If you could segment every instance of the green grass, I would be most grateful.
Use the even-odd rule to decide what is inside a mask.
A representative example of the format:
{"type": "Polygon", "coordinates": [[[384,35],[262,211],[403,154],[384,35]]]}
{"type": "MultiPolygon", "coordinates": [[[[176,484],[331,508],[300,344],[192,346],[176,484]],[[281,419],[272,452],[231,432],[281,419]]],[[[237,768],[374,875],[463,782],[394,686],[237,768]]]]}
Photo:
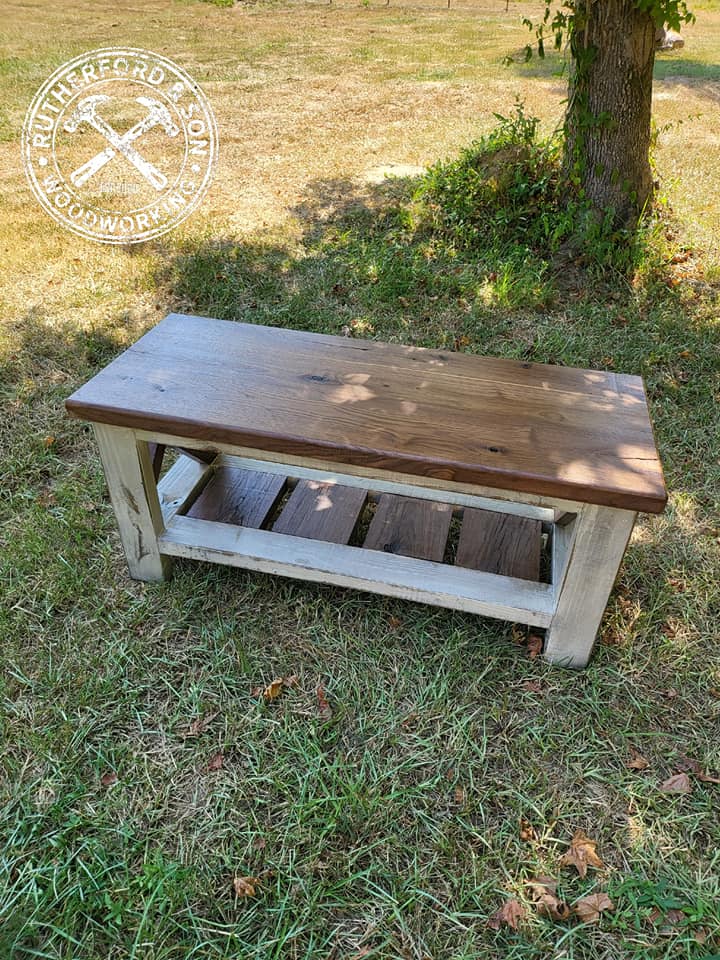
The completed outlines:
{"type": "MultiPolygon", "coordinates": [[[[574,268],[558,273],[552,261],[489,250],[474,253],[418,226],[412,180],[369,185],[358,173],[384,162],[425,162],[455,152],[457,131],[489,127],[491,109],[512,110],[513,85],[469,128],[465,64],[480,57],[472,111],[492,87],[502,46],[519,47],[525,32],[507,27],[478,50],[477,11],[394,8],[279,6],[223,10],[204,4],[153,5],[148,14],[76,4],[69,57],[121,21],[132,41],[156,49],[190,43],[200,76],[212,76],[210,94],[225,128],[223,168],[201,214],[160,242],[129,252],[70,240],[25,194],[14,139],[0,144],[6,181],[0,243],[6,262],[0,342],[1,404],[0,601],[0,958],[69,960],[227,958],[442,960],[546,959],[708,960],[720,953],[718,789],[695,779],[691,796],[666,796],[657,787],[690,757],[716,776],[720,765],[720,596],[719,291],[713,256],[697,242],[697,226],[676,202],[675,238],[656,245],[631,282],[617,274],[593,282],[574,268]],[[170,583],[150,587],[128,580],[94,445],[87,427],[64,416],[63,398],[171,309],[306,329],[641,374],[645,378],[671,498],[666,515],[640,518],[608,610],[600,645],[589,669],[576,676],[529,659],[511,625],[397,601],[181,561],[170,583]],[[567,901],[604,889],[616,906],[598,925],[558,924],[530,913],[518,932],[488,929],[487,921],[508,896],[526,901],[525,879],[554,874],[567,901]],[[232,124],[271,108],[288,122],[279,147],[260,122],[253,129],[261,161],[287,150],[299,172],[258,163],[250,185],[245,147],[231,137],[232,124]],[[557,863],[579,827],[596,839],[607,868],[582,880],[557,863]],[[322,125],[326,156],[288,118],[301,100],[322,125]],[[267,706],[252,696],[253,687],[295,673],[299,683],[267,706]],[[377,29],[387,31],[377,77],[355,51],[375,48],[377,29]],[[405,106],[379,73],[394,69],[417,125],[403,127],[405,106]],[[235,899],[231,881],[248,875],[261,880],[255,899],[235,899]],[[632,747],[651,762],[646,772],[626,769],[632,747]],[[325,688],[334,716],[325,721],[318,710],[317,686],[325,688]],[[439,79],[431,97],[426,82],[435,70],[455,72],[456,81],[439,79]],[[300,28],[309,34],[305,61],[294,58],[300,28]],[[538,839],[520,840],[519,818],[532,822],[538,839]],[[384,146],[357,148],[370,128],[384,146]],[[211,718],[201,734],[187,735],[197,717],[211,718]],[[436,31],[458,43],[437,53],[436,31]],[[332,83],[343,93],[322,113],[332,83]],[[434,129],[436,138],[423,147],[417,132],[434,129]],[[688,261],[667,262],[684,245],[688,261]],[[221,750],[222,769],[207,768],[221,750]]],[[[7,28],[10,66],[0,79],[12,130],[36,86],[64,57],[52,7],[40,18],[17,6],[7,28]]],[[[698,164],[685,203],[719,217],[716,193],[699,189],[715,177],[714,152],[682,131],[698,164]]],[[[520,89],[548,122],[558,105],[546,80],[528,77],[520,89]]],[[[720,51],[720,17],[708,12],[703,57],[720,51]]],[[[661,172],[680,160],[665,144],[658,156],[661,172]]],[[[660,121],[672,121],[675,100],[659,100],[660,121]]],[[[707,128],[720,121],[717,104],[707,101],[707,128]]]]}

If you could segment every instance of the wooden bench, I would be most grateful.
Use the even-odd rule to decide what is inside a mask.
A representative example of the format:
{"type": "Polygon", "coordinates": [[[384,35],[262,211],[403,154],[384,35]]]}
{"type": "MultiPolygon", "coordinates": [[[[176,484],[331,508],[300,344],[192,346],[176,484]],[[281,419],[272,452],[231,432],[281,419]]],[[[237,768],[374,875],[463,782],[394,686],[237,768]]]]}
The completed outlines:
{"type": "Polygon", "coordinates": [[[666,493],[641,379],[633,376],[474,356],[172,314],[166,318],[67,400],[68,412],[93,424],[131,575],[148,582],[167,578],[173,557],[187,557],[386,594],[546,628],[545,657],[571,667],[585,666],[638,511],[662,512],[666,493]],[[163,474],[163,454],[170,447],[180,454],[163,474]]]}

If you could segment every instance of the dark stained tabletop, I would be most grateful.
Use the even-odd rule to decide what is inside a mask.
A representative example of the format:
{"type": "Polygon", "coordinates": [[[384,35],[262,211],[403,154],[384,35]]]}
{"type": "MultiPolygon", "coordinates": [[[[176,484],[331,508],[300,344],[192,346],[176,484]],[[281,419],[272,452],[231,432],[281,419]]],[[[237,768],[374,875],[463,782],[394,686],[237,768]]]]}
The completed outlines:
{"type": "Polygon", "coordinates": [[[661,512],[667,497],[640,377],[522,362],[171,314],[67,400],[69,414],[83,419],[206,441],[233,444],[265,451],[636,510],[661,512]]]}

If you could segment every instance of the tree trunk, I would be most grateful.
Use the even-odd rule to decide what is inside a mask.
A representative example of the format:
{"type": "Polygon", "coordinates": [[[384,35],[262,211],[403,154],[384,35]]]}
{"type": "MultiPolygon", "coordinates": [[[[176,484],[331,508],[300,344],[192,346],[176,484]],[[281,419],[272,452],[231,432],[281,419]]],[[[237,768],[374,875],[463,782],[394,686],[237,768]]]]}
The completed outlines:
{"type": "Polygon", "coordinates": [[[650,163],[652,77],[655,53],[655,23],[650,15],[637,9],[636,0],[577,0],[575,26],[571,42],[573,64],[565,122],[565,174],[583,193],[598,214],[611,210],[616,224],[633,226],[654,192],[650,163]]]}

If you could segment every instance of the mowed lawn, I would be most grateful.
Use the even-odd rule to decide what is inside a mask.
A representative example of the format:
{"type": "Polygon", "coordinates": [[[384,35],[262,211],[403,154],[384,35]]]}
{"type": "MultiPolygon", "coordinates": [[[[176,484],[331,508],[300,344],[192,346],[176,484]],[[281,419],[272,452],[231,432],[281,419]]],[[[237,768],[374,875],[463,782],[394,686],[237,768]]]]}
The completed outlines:
{"type": "Polygon", "coordinates": [[[542,3],[496,0],[370,4],[253,3],[224,8],[202,2],[10,2],[0,21],[0,399],[0,663],[0,958],[183,960],[187,958],[463,960],[478,958],[711,958],[720,956],[720,786],[707,779],[720,775],[720,430],[720,241],[720,10],[700,2],[684,49],[659,58],[656,73],[657,173],[674,220],[663,258],[642,265],[635,277],[569,284],[540,261],[493,263],[414,234],[407,204],[414,173],[485,132],[521,98],[549,132],[561,118],[564,87],[557,59],[502,65],[528,40],[521,16],[536,16],[542,3]],[[593,658],[586,672],[571,674],[529,657],[525,632],[506,624],[383,598],[181,561],[170,583],[152,587],[129,580],[89,429],[64,415],[64,398],[171,309],[284,326],[640,374],[645,378],[671,499],[665,516],[639,519],[593,658]],[[147,48],[175,59],[201,83],[217,112],[221,147],[215,183],[199,210],[177,230],[148,245],[117,249],[77,239],[48,218],[25,185],[19,147],[23,115],[35,91],[55,67],[83,51],[116,43],[147,48]],[[526,881],[551,876],[566,903],[604,891],[614,906],[595,924],[539,914],[526,881]],[[583,877],[559,863],[578,829],[596,841],[602,864],[583,877]],[[487,922],[513,897],[525,910],[517,930],[487,922]],[[269,704],[256,692],[277,677],[297,679],[269,704]],[[690,793],[665,793],[662,783],[685,772],[690,793]],[[255,896],[237,896],[236,879],[254,877],[255,896]]]}

